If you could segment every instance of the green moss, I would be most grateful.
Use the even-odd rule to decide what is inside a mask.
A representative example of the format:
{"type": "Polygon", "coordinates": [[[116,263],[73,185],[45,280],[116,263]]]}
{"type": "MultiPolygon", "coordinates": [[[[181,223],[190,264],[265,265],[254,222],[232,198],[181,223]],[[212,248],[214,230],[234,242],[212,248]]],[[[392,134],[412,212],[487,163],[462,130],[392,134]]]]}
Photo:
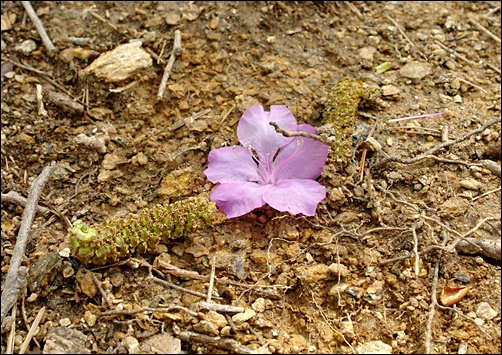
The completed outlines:
{"type": "Polygon", "coordinates": [[[209,199],[207,194],[203,194],[196,197],[192,197],[166,205],[158,205],[144,209],[136,214],[132,214],[124,219],[113,218],[106,222],[92,227],[81,224],[74,226],[70,236],[70,242],[73,254],[84,264],[104,265],[113,263],[139,253],[144,253],[151,249],[161,242],[166,243],[171,239],[181,236],[186,236],[192,231],[212,226],[223,222],[226,218],[209,199]]]}
{"type": "Polygon", "coordinates": [[[334,138],[335,140],[330,149],[330,159],[344,166],[349,162],[352,156],[352,136],[356,120],[358,109],[362,101],[372,101],[380,94],[378,89],[370,87],[360,81],[356,81],[351,79],[346,79],[337,83],[330,89],[323,116],[326,122],[332,124],[334,138]]]}

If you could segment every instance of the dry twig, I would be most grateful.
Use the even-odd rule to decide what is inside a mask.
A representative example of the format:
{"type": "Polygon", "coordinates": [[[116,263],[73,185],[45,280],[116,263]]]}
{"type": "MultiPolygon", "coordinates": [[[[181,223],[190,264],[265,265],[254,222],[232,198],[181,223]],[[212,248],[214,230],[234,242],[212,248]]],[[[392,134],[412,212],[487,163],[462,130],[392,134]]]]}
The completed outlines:
{"type": "Polygon", "coordinates": [[[165,308],[158,308],[146,307],[137,309],[129,310],[113,310],[102,312],[98,315],[101,317],[103,316],[120,315],[133,315],[138,313],[147,312],[159,312],[168,313],[176,310],[180,310],[184,311],[193,316],[197,316],[197,313],[186,308],[182,306],[172,306],[165,308]]]}
{"type": "Polygon", "coordinates": [[[205,302],[201,301],[198,305],[199,310],[212,310],[221,313],[242,313],[246,310],[242,307],[228,305],[224,305],[212,303],[205,302]]]}
{"type": "Polygon", "coordinates": [[[323,137],[318,135],[312,134],[305,132],[292,132],[284,130],[281,128],[279,126],[276,122],[269,122],[269,124],[273,126],[275,128],[276,132],[280,133],[286,137],[302,137],[311,138],[325,144],[329,144],[323,137]]]}
{"type": "Polygon", "coordinates": [[[407,36],[396,21],[392,18],[390,16],[386,15],[387,18],[392,21],[399,31],[403,36],[411,45],[411,46],[416,48],[419,49],[419,52],[422,57],[427,61],[429,61],[428,60],[424,53],[420,50],[418,46],[413,43],[407,36]]]}
{"type": "Polygon", "coordinates": [[[98,290],[107,304],[109,308],[113,308],[113,304],[111,303],[102,287],[100,282],[92,271],[90,271],[91,277],[98,290]]]}
{"type": "Polygon", "coordinates": [[[470,131],[458,138],[450,141],[444,142],[413,158],[405,159],[399,157],[393,156],[388,157],[383,159],[372,166],[371,169],[377,169],[381,167],[390,162],[397,162],[403,164],[411,164],[419,161],[426,158],[430,158],[444,162],[449,163],[456,163],[468,165],[477,165],[464,162],[436,157],[431,155],[439,150],[455,144],[465,140],[471,136],[483,132],[487,128],[501,121],[500,117],[492,120],[488,122],[476,129],[470,131]]]}
{"type": "Polygon", "coordinates": [[[37,330],[39,324],[45,312],[45,306],[43,306],[39,311],[35,319],[32,324],[28,333],[25,339],[21,345],[19,352],[19,354],[24,354],[29,345],[30,342],[34,335],[37,330]]]}
{"type": "MultiPolygon", "coordinates": [[[[6,194],[2,193],[1,196],[1,202],[12,203],[22,206],[25,206],[27,202],[27,199],[15,191],[10,191],[6,194]]],[[[42,214],[47,214],[51,212],[49,208],[39,205],[36,206],[37,212],[38,212],[42,214]]]]}
{"type": "Polygon", "coordinates": [[[34,24],[36,29],[40,36],[46,48],[49,52],[54,50],[56,49],[46,32],[44,27],[42,23],[36,14],[29,1],[21,1],[21,2],[27,13],[30,18],[34,24]]]}
{"type": "Polygon", "coordinates": [[[45,184],[53,171],[54,167],[50,166],[46,166],[38,177],[34,180],[29,189],[27,202],[23,212],[22,219],[15,246],[13,251],[9,268],[6,276],[1,298],[1,318],[2,328],[6,316],[9,311],[16,302],[20,293],[26,285],[26,275],[27,271],[25,267],[21,267],[27,244],[29,235],[34,218],[39,198],[45,184]]]}
{"type": "Polygon", "coordinates": [[[477,65],[477,64],[469,60],[455,51],[451,49],[437,40],[434,40],[434,42],[445,50],[449,52],[456,57],[467,63],[473,67],[476,67],[477,65]]]}
{"type": "Polygon", "coordinates": [[[490,37],[496,41],[500,44],[501,43],[501,39],[496,36],[472,18],[468,18],[468,21],[476,26],[486,34],[490,37]]]}
{"type": "Polygon", "coordinates": [[[250,348],[239,343],[237,340],[229,338],[213,337],[206,335],[189,331],[183,331],[175,335],[180,339],[187,342],[193,341],[206,344],[210,344],[223,349],[230,351],[231,353],[242,354],[261,354],[270,353],[267,348],[261,347],[258,349],[254,350],[250,348]]]}
{"type": "MultiPolygon", "coordinates": [[[[209,281],[209,276],[200,275],[200,274],[194,271],[190,271],[182,269],[161,260],[159,260],[157,266],[163,271],[176,276],[181,277],[192,279],[196,279],[200,280],[209,281]]],[[[270,290],[262,289],[262,288],[267,286],[261,286],[256,284],[252,285],[246,284],[225,279],[215,278],[215,282],[225,284],[229,284],[235,286],[244,288],[253,292],[260,296],[272,299],[280,299],[281,297],[275,292],[270,290]]],[[[276,287],[275,285],[270,287],[276,287]]],[[[205,294],[204,296],[201,298],[205,298],[205,294]]]]}
{"type": "Polygon", "coordinates": [[[175,60],[176,56],[180,54],[182,50],[181,41],[181,30],[175,30],[174,35],[174,40],[173,49],[170,56],[169,60],[165,68],[163,76],[158,90],[157,99],[162,99],[170,74],[173,65],[175,60]]]}

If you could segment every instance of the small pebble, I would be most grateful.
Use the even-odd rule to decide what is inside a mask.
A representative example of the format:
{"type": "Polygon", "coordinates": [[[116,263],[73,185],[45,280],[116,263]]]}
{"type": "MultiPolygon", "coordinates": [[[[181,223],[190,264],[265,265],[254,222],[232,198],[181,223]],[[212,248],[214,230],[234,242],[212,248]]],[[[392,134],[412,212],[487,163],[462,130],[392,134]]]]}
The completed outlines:
{"type": "Polygon", "coordinates": [[[252,309],[246,309],[245,312],[236,314],[232,317],[232,321],[237,325],[243,323],[252,318],[256,315],[256,312],[252,309]]]}
{"type": "Polygon", "coordinates": [[[486,320],[490,320],[496,317],[498,313],[498,312],[493,309],[489,303],[485,302],[480,302],[476,307],[476,314],[477,314],[479,318],[486,320]]]}

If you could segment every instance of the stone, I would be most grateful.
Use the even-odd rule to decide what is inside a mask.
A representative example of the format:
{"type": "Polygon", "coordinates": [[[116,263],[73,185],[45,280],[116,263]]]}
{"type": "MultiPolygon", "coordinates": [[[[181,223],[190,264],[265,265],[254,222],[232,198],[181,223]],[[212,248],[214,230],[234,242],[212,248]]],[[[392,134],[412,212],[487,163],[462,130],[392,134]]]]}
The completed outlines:
{"type": "Polygon", "coordinates": [[[181,349],[181,339],[176,338],[169,334],[159,334],[147,339],[140,344],[140,349],[143,353],[166,354],[179,354],[184,353],[181,349]]]}
{"type": "Polygon", "coordinates": [[[236,315],[232,316],[232,321],[237,325],[241,324],[247,321],[252,318],[256,315],[256,312],[252,309],[248,308],[250,309],[246,309],[243,313],[234,314],[236,315]]]}
{"type": "Polygon", "coordinates": [[[374,58],[373,58],[375,51],[376,53],[376,48],[372,47],[364,47],[359,50],[359,55],[363,60],[367,60],[371,62],[372,62],[374,58]]]}
{"type": "Polygon", "coordinates": [[[90,354],[91,352],[86,345],[87,336],[83,333],[75,329],[64,327],[50,327],[48,331],[45,344],[43,349],[42,354],[90,354]]]}
{"type": "Polygon", "coordinates": [[[488,302],[480,302],[476,307],[475,311],[478,317],[485,320],[490,320],[497,316],[498,312],[493,309],[488,302]]]}
{"type": "Polygon", "coordinates": [[[406,78],[413,79],[422,79],[428,75],[432,72],[432,67],[430,64],[424,63],[415,62],[411,62],[402,67],[399,71],[400,75],[406,78]]]}
{"type": "Polygon", "coordinates": [[[103,79],[107,82],[116,83],[128,79],[138,71],[144,69],[151,67],[153,63],[151,56],[146,51],[141,48],[142,43],[139,41],[123,44],[108,52],[103,53],[92,63],[84,69],[84,72],[88,74],[95,74],[98,78],[103,79]]]}
{"type": "Polygon", "coordinates": [[[327,278],[329,274],[329,268],[327,265],[318,263],[319,264],[310,265],[298,268],[296,272],[297,276],[303,281],[307,283],[314,283],[318,282],[327,278]]]}
{"type": "Polygon", "coordinates": [[[382,87],[382,95],[385,96],[394,96],[400,94],[401,90],[397,87],[393,85],[385,85],[383,86],[382,87]]]}
{"type": "Polygon", "coordinates": [[[391,354],[392,352],[392,346],[385,343],[379,340],[375,341],[373,341],[365,343],[361,345],[356,348],[356,352],[359,354],[391,354]]]}

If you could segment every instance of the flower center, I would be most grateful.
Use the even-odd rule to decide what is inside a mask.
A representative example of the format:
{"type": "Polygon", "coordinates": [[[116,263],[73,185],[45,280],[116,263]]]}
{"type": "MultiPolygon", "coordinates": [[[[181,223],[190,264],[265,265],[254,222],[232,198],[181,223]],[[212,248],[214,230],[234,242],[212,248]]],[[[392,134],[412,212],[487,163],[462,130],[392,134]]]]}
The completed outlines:
{"type": "MultiPolygon", "coordinates": [[[[292,154],[289,157],[273,168],[272,174],[270,178],[272,182],[270,183],[275,183],[279,178],[281,175],[281,173],[287,165],[291,163],[292,160],[300,151],[304,141],[304,139],[297,139],[295,143],[292,142],[288,144],[295,144],[296,142],[296,147],[292,154]]],[[[273,163],[275,166],[275,159],[277,155],[274,158],[274,163],[273,163]]]]}

